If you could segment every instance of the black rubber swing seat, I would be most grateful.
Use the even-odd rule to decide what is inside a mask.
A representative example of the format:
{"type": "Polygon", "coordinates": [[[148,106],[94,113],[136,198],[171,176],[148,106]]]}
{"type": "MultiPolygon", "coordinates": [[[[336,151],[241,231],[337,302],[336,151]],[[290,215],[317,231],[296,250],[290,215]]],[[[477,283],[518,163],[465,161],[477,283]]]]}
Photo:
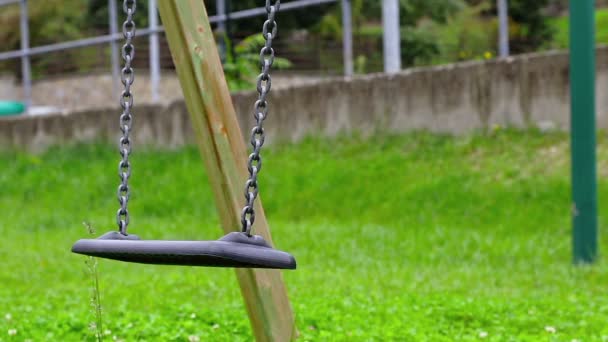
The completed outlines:
{"type": "Polygon", "coordinates": [[[291,254],[272,248],[261,236],[256,235],[252,236],[239,232],[232,232],[215,241],[176,241],[154,240],[141,240],[137,235],[125,235],[114,231],[105,234],[96,239],[81,239],[73,245],[72,252],[85,255],[127,262],[149,264],[217,267],[252,268],[287,269],[296,269],[296,260],[291,254]]]}

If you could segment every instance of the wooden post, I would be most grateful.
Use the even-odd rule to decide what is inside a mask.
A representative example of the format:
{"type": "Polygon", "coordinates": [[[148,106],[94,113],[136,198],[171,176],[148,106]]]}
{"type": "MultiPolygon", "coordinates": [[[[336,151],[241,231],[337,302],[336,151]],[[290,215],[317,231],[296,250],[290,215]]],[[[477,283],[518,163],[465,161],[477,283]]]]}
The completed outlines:
{"type": "MultiPolygon", "coordinates": [[[[210,178],[222,226],[225,232],[240,230],[240,215],[244,200],[243,194],[246,177],[246,149],[227,85],[213,34],[203,1],[199,0],[163,0],[158,2],[161,16],[170,48],[186,101],[199,148],[210,178]]],[[[237,269],[236,273],[245,302],[256,341],[287,341],[295,338],[296,332],[294,317],[280,271],[257,269],[237,269]]],[[[255,233],[261,235],[272,245],[272,241],[262,206],[258,199],[256,206],[256,218],[255,233]]]]}

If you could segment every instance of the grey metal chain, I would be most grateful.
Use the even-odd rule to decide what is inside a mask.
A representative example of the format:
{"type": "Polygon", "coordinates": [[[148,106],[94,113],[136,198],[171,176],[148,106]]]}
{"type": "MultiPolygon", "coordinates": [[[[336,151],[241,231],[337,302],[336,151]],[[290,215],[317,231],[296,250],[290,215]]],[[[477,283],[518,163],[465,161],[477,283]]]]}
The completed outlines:
{"type": "Polygon", "coordinates": [[[131,42],[135,36],[136,26],[133,20],[133,16],[136,10],[136,0],[123,0],[123,10],[126,15],[126,19],[123,24],[123,35],[125,39],[125,43],[122,48],[122,57],[124,61],[124,66],[121,72],[121,79],[124,89],[120,97],[120,104],[122,108],[122,113],[120,116],[120,127],[122,134],[119,144],[121,159],[118,167],[119,175],[121,182],[117,191],[117,195],[120,206],[117,213],[116,218],[120,233],[126,235],[129,222],[128,202],[130,195],[130,190],[128,182],[131,174],[131,165],[129,159],[132,150],[130,134],[132,129],[132,120],[133,95],[131,92],[131,86],[134,80],[134,72],[131,66],[134,56],[134,46],[131,42]]]}
{"type": "Polygon", "coordinates": [[[280,7],[280,0],[275,0],[273,5],[271,0],[266,0],[266,9],[268,16],[267,20],[263,23],[263,36],[265,40],[265,46],[261,49],[260,56],[260,60],[262,71],[257,80],[257,89],[259,96],[254,105],[254,116],[256,123],[251,132],[251,138],[250,140],[253,150],[248,159],[248,165],[249,177],[246,183],[244,195],[245,195],[246,203],[242,211],[241,224],[242,222],[242,231],[251,236],[251,229],[255,219],[254,203],[259,193],[258,182],[257,178],[262,166],[261,149],[265,140],[265,135],[263,123],[267,116],[268,112],[268,106],[267,97],[271,88],[271,82],[270,71],[274,61],[275,53],[272,47],[272,43],[277,34],[278,26],[275,20],[275,16],[280,7]]]}

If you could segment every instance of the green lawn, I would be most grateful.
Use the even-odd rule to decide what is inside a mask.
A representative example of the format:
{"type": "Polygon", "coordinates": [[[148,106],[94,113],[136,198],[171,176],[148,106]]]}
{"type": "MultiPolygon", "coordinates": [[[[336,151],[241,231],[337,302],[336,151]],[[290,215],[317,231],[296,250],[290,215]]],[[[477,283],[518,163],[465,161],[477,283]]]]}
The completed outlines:
{"type": "MultiPolygon", "coordinates": [[[[302,341],[574,341],[608,341],[608,264],[603,260],[593,267],[573,267],[570,263],[570,213],[568,140],[566,134],[530,132],[499,131],[489,134],[454,138],[423,133],[399,136],[345,137],[334,139],[311,139],[296,145],[275,145],[268,150],[261,181],[261,190],[277,246],[297,256],[299,270],[284,273],[302,341]]],[[[109,145],[59,147],[39,156],[19,153],[0,153],[0,266],[0,341],[76,341],[93,339],[89,326],[93,319],[85,258],[68,252],[73,241],[88,234],[81,222],[90,221],[100,232],[114,228],[117,153],[109,145]]],[[[147,266],[100,261],[101,292],[107,338],[129,341],[195,340],[208,341],[251,341],[250,329],[233,270],[147,266]]],[[[132,231],[148,238],[213,239],[221,235],[210,189],[197,152],[193,147],[166,152],[138,148],[133,158],[132,231]]],[[[600,139],[600,199],[608,199],[608,141],[600,139]]],[[[600,230],[608,227],[608,204],[601,200],[600,230]]],[[[608,240],[602,236],[601,251],[608,251],[608,240]]]]}
{"type": "MultiPolygon", "coordinates": [[[[569,18],[565,16],[558,18],[550,19],[550,24],[554,30],[554,35],[553,40],[549,45],[550,48],[561,48],[559,49],[567,48],[569,44],[569,18]]],[[[599,44],[608,44],[608,9],[598,9],[595,11],[596,27],[596,42],[599,44]]]]}

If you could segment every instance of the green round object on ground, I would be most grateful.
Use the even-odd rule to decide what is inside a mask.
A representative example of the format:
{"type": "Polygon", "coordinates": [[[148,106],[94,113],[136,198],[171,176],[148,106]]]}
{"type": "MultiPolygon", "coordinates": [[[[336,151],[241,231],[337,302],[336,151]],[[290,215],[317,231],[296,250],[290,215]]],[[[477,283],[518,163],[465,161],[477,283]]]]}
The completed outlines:
{"type": "Polygon", "coordinates": [[[23,103],[14,101],[0,101],[0,116],[4,116],[17,115],[23,113],[25,110],[25,106],[23,103]]]}

